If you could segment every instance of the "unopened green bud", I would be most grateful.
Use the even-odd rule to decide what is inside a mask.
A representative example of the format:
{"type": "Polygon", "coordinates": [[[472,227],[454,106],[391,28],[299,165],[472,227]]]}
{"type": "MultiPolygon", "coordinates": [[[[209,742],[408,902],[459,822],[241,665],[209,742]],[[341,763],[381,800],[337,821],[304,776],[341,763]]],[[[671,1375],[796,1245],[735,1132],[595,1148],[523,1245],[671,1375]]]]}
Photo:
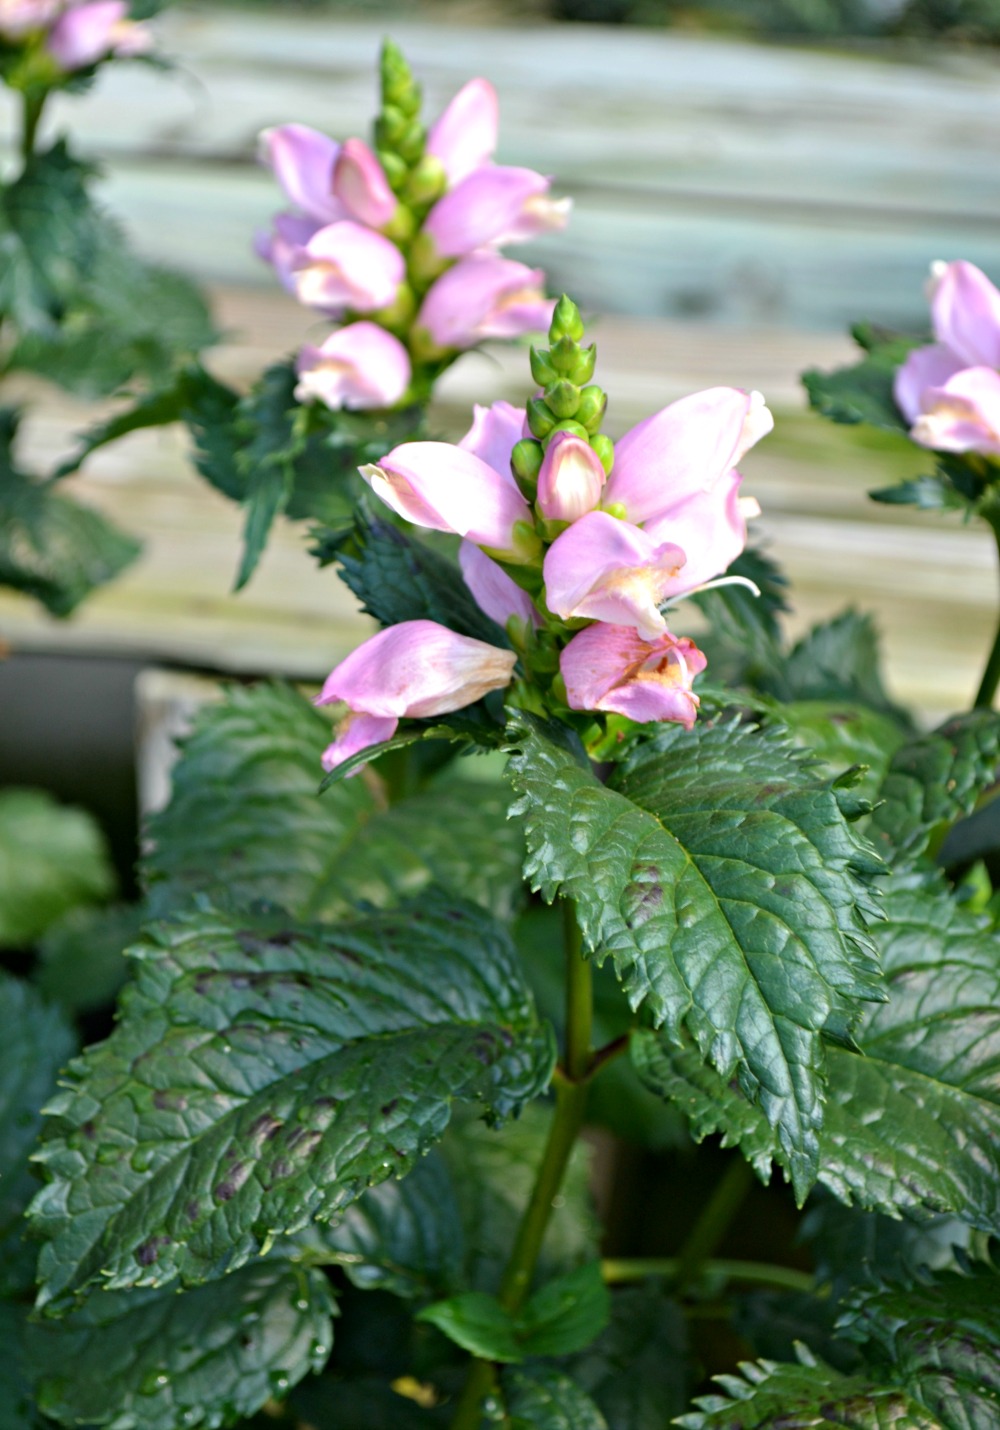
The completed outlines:
{"type": "Polygon", "coordinates": [[[398,152],[400,141],[406,133],[412,120],[394,105],[386,104],[375,122],[376,146],[398,152]]]}
{"type": "Polygon", "coordinates": [[[549,332],[550,342],[555,343],[561,338],[566,337],[577,343],[583,338],[585,328],[577,306],[564,294],[558,301],[554,310],[549,332]]]}
{"type": "Polygon", "coordinates": [[[414,237],[410,247],[408,264],[410,277],[417,287],[426,288],[448,267],[451,261],[441,256],[438,252],[432,238],[426,232],[420,231],[414,237]]]}
{"type": "Polygon", "coordinates": [[[553,343],[549,351],[549,360],[552,366],[559,374],[568,376],[575,371],[579,360],[579,349],[577,343],[569,337],[562,337],[553,343]]]}
{"type": "Polygon", "coordinates": [[[610,475],[614,462],[614,445],[611,439],[604,434],[598,433],[590,438],[590,445],[601,462],[606,474],[610,475]]]}
{"type": "Polygon", "coordinates": [[[515,476],[525,495],[534,496],[534,489],[544,456],[543,450],[540,442],[531,438],[525,438],[515,443],[511,453],[511,465],[515,476]]]}
{"type": "Polygon", "coordinates": [[[596,346],[592,344],[586,348],[579,349],[576,364],[569,374],[573,381],[582,386],[588,384],[593,376],[596,363],[596,346]]]}
{"type": "Polygon", "coordinates": [[[423,125],[417,120],[412,120],[398,141],[396,147],[401,157],[410,165],[415,165],[423,157],[426,140],[426,131],[423,125]]]}
{"type": "Polygon", "coordinates": [[[404,193],[408,202],[421,207],[433,203],[445,190],[447,178],[443,164],[436,156],[425,154],[409,174],[405,186],[404,193]]]}
{"type": "Polygon", "coordinates": [[[396,243],[404,242],[412,236],[416,228],[416,220],[410,208],[405,203],[399,203],[396,208],[391,218],[380,230],[386,237],[396,243]]]}
{"type": "Polygon", "coordinates": [[[405,99],[415,86],[411,70],[401,50],[393,41],[386,39],[383,43],[380,56],[380,76],[383,104],[395,104],[405,99]]]}
{"type": "Polygon", "coordinates": [[[400,286],[392,303],[381,309],[371,313],[370,318],[381,326],[398,335],[403,336],[408,332],[417,308],[416,298],[411,287],[404,282],[400,286]]]}
{"type": "Polygon", "coordinates": [[[557,380],[558,375],[548,360],[549,354],[544,350],[539,350],[533,347],[530,351],[530,366],[533,379],[541,387],[546,387],[551,383],[557,380]]]}
{"type": "Polygon", "coordinates": [[[564,419],[576,417],[580,398],[580,390],[577,386],[566,379],[560,379],[546,388],[544,396],[547,405],[557,418],[564,419]]]}
{"type": "Polygon", "coordinates": [[[543,399],[530,399],[527,403],[526,411],[529,429],[536,438],[543,439],[552,431],[556,420],[543,399]]]}
{"type": "Polygon", "coordinates": [[[408,167],[405,163],[394,151],[384,148],[377,149],[377,155],[390,186],[397,194],[405,187],[409,172],[408,167]]]}
{"type": "Polygon", "coordinates": [[[513,540],[513,550],[507,553],[507,561],[512,564],[533,566],[541,563],[542,551],[542,542],[531,523],[522,520],[514,523],[512,530],[513,540]]]}
{"type": "Polygon", "coordinates": [[[578,405],[575,416],[587,429],[589,433],[597,433],[603,420],[607,405],[607,396],[598,385],[589,385],[581,391],[578,405]]]}
{"type": "Polygon", "coordinates": [[[546,447],[557,434],[565,432],[589,442],[589,434],[580,422],[573,420],[561,420],[551,430],[546,441],[546,447]]]}

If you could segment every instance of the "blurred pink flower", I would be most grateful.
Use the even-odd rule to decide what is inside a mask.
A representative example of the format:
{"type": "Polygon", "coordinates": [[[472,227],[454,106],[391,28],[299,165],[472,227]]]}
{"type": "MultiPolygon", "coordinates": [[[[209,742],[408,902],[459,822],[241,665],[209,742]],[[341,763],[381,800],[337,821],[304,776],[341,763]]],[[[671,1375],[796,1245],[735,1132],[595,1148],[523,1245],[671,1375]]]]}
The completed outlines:
{"type": "Polygon", "coordinates": [[[33,31],[47,28],[56,18],[64,6],[64,0],[0,0],[0,36],[10,40],[16,40],[33,31]]]}
{"type": "Polygon", "coordinates": [[[407,351],[397,339],[376,324],[362,320],[334,331],[320,346],[308,346],[303,349],[296,364],[299,380],[294,396],[300,401],[318,400],[331,409],[362,409],[392,407],[402,398],[410,382],[411,368],[407,351]]]}
{"type": "Polygon", "coordinates": [[[393,301],[405,276],[405,263],[398,247],[375,231],[351,220],[343,220],[320,229],[308,240],[295,262],[292,275],[297,296],[301,302],[331,315],[340,315],[347,311],[368,313],[386,307],[393,301]]]}
{"type": "Polygon", "coordinates": [[[334,169],[341,146],[320,132],[305,125],[288,124],[263,130],[259,137],[259,155],[261,162],[270,167],[287,197],[316,228],[349,216],[342,204],[334,195],[333,186],[334,169]]]}
{"type": "Polygon", "coordinates": [[[627,627],[597,623],[583,629],[571,639],[560,655],[560,665],[570,709],[614,711],[638,722],[673,721],[692,729],[700,702],[691,688],[693,678],[706,667],[706,658],[690,639],[675,637],[665,630],[649,641],[627,627]]]}
{"type": "Polygon", "coordinates": [[[381,164],[370,148],[359,139],[351,138],[344,142],[336,159],[333,174],[334,195],[352,217],[373,228],[379,229],[389,222],[398,208],[398,201],[389,184],[381,164]]]}
{"type": "Polygon", "coordinates": [[[438,201],[427,216],[422,229],[433,239],[436,250],[442,257],[458,258],[488,246],[495,247],[532,238],[544,232],[563,228],[567,221],[571,200],[549,198],[550,180],[532,170],[505,166],[487,166],[474,170],[438,201]]]}
{"type": "Polygon", "coordinates": [[[450,188],[474,171],[489,163],[496,148],[498,133],[498,104],[496,92],[488,80],[477,78],[469,81],[453,98],[429,131],[425,152],[441,162],[450,188]]]}
{"type": "Polygon", "coordinates": [[[128,18],[128,5],[125,0],[93,0],[89,3],[72,6],[57,19],[46,37],[45,48],[59,66],[67,72],[87,68],[112,53],[122,58],[147,53],[153,42],[152,34],[146,26],[128,18]]]}
{"type": "Polygon", "coordinates": [[[544,298],[544,272],[491,253],[473,255],[459,262],[437,279],[427,294],[415,322],[415,327],[425,329],[436,347],[442,350],[469,348],[488,338],[508,338],[543,331],[550,322],[555,301],[544,298]]]}

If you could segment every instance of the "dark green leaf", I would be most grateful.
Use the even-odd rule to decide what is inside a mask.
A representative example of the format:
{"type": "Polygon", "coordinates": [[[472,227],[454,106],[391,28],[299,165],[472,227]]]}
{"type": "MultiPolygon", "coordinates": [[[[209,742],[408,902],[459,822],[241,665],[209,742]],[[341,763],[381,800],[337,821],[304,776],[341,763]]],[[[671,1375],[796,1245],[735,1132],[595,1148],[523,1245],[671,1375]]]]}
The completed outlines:
{"type": "Polygon", "coordinates": [[[0,792],[0,947],[27,946],[71,909],[105,900],[113,894],[116,880],[103,836],[92,816],[80,809],[60,805],[49,793],[39,790],[14,788],[0,792]]]}
{"type": "Polygon", "coordinates": [[[35,980],[45,996],[72,1014],[89,1012],[111,1003],[126,980],[129,968],[123,952],[138,936],[142,924],[148,914],[143,905],[117,904],[104,909],[76,908],[46,931],[39,944],[40,963],[35,980]]]}
{"type": "Polygon", "coordinates": [[[784,701],[846,701],[860,704],[893,717],[905,727],[906,717],[889,699],[882,685],[877,635],[872,617],[849,610],[832,619],[815,626],[794,648],[783,664],[761,680],[762,688],[784,701]]]}
{"type": "Polygon", "coordinates": [[[1000,1420],[1000,1278],[993,1267],[978,1266],[968,1274],[944,1274],[931,1281],[862,1293],[840,1325],[845,1334],[866,1345],[866,1351],[884,1363],[887,1373],[950,1430],[994,1430],[1000,1420]]]}
{"type": "Polygon", "coordinates": [[[452,1341],[471,1354],[486,1360],[501,1362],[516,1362],[523,1359],[524,1353],[517,1339],[515,1318],[491,1295],[478,1291],[468,1291],[425,1307],[418,1314],[417,1319],[433,1325],[452,1341]]]}
{"type": "Polygon", "coordinates": [[[997,792],[995,786],[990,797],[982,806],[950,827],[940,845],[938,852],[938,861],[942,867],[951,870],[965,870],[980,860],[988,860],[992,864],[1000,847],[1000,801],[996,798],[997,792]]]}
{"type": "Polygon", "coordinates": [[[480,610],[465,583],[457,563],[410,534],[362,509],[356,516],[353,531],[338,549],[336,556],[343,578],[365,610],[384,626],[415,619],[432,620],[462,634],[501,647],[509,647],[509,640],[501,627],[480,610]]]}
{"type": "Polygon", "coordinates": [[[237,591],[246,584],[260,559],[273,521],[287,506],[294,486],[294,465],[305,444],[305,410],[297,406],[294,397],[296,374],[291,364],[275,364],[264,372],[254,389],[240,404],[237,428],[245,438],[236,464],[246,478],[244,502],[247,508],[244,532],[244,547],[236,583],[237,591]]]}
{"type": "Polygon", "coordinates": [[[610,1316],[610,1297],[602,1278],[599,1264],[594,1261],[543,1284],[531,1296],[516,1319],[516,1335],[523,1354],[535,1357],[561,1356],[574,1353],[590,1345],[605,1328],[610,1316]]]}
{"type": "Polygon", "coordinates": [[[450,1419],[447,1406],[443,1418],[441,1412],[423,1407],[405,1392],[407,1387],[397,1391],[390,1382],[370,1375],[349,1378],[329,1375],[303,1381],[291,1399],[291,1408],[300,1426],[307,1425],[317,1430],[375,1430],[379,1427],[395,1430],[425,1430],[429,1427],[448,1426],[450,1419]]]}
{"type": "Polygon", "coordinates": [[[605,787],[568,751],[537,730],[525,733],[510,767],[528,840],[527,876],[549,901],[559,892],[574,899],[585,941],[600,959],[610,953],[633,1007],[644,1001],[675,1043],[685,1028],[727,1081],[734,1075],[776,1128],[800,1194],[814,1179],[822,1112],[820,1031],[827,1026],[842,1033],[862,1000],[881,997],[880,982],[864,920],[875,912],[866,883],[877,867],[839,811],[835,791],[814,777],[780,734],[736,725],[701,725],[688,734],[676,726],[638,747],[605,787]]]}
{"type": "Polygon", "coordinates": [[[501,1384],[508,1415],[506,1423],[513,1430],[609,1430],[608,1424],[593,1401],[564,1373],[552,1367],[536,1366],[503,1370],[501,1384]]]}
{"type": "Polygon", "coordinates": [[[27,1308],[0,1300],[0,1343],[3,1347],[3,1353],[0,1357],[0,1430],[37,1430],[41,1423],[36,1412],[27,1370],[24,1343],[27,1308]]]}
{"type": "Polygon", "coordinates": [[[921,339],[887,335],[863,334],[859,329],[854,336],[865,339],[866,357],[856,365],[825,373],[810,369],[801,377],[812,407],[831,420],[850,424],[863,422],[895,432],[908,433],[909,425],[896,405],[893,394],[895,373],[910,351],[921,344],[921,339]]]}
{"type": "MultiPolygon", "coordinates": [[[[834,1297],[838,1300],[850,1289],[887,1280],[905,1280],[921,1267],[936,1270],[957,1268],[956,1247],[960,1256],[969,1243],[970,1227],[953,1215],[932,1217],[922,1214],[919,1220],[897,1219],[843,1204],[826,1192],[813,1195],[800,1231],[815,1260],[817,1281],[832,1283],[834,1297]]],[[[762,1354],[773,1354],[762,1348],[762,1354]]]]}
{"type": "Polygon", "coordinates": [[[68,616],[93,589],[117,577],[139,554],[140,545],[94,510],[56,493],[47,485],[29,478],[13,469],[0,453],[0,583],[37,599],[54,616],[68,616]]]}
{"type": "Polygon", "coordinates": [[[867,771],[854,788],[862,797],[872,800],[876,798],[894,752],[905,742],[907,733],[894,717],[865,705],[846,701],[802,700],[777,705],[773,716],[785,725],[795,742],[815,755],[828,775],[835,776],[852,766],[863,766],[867,771]]]}
{"type": "Polygon", "coordinates": [[[546,1087],[552,1064],[551,1035],[538,1024],[511,945],[480,910],[425,897],[420,905],[330,928],[296,928],[283,916],[218,915],[207,909],[147,931],[113,1036],[74,1062],[66,1088],[52,1104],[47,1137],[40,1154],[50,1180],[34,1204],[34,1221],[47,1242],[40,1260],[43,1304],[101,1279],[109,1288],[211,1279],[257,1255],[275,1237],[336,1215],[369,1186],[405,1172],[444,1131],[454,1097],[484,1104],[491,1116],[505,1116],[546,1087]]]}
{"type": "Polygon", "coordinates": [[[760,1287],[735,1294],[732,1301],[732,1329],[752,1347],[754,1354],[775,1361],[795,1361],[797,1343],[805,1344],[812,1353],[827,1364],[846,1374],[855,1373],[863,1360],[856,1346],[840,1338],[835,1329],[840,1307],[836,1298],[829,1294],[815,1295],[805,1292],[760,1287]]]}
{"type": "Polygon", "coordinates": [[[29,1172],[28,1159],[41,1125],[41,1108],[55,1088],[57,1072],[75,1050],[76,1038],[59,1012],[46,1004],[30,986],[3,973],[0,977],[0,1025],[5,1033],[0,1045],[0,1245],[0,1293],[23,1289],[33,1282],[34,1251],[21,1244],[21,1216],[37,1184],[29,1172]]]}
{"type": "Polygon", "coordinates": [[[695,1403],[700,1409],[683,1415],[675,1423],[687,1430],[789,1430],[793,1427],[808,1427],[812,1430],[907,1430],[943,1430],[942,1424],[901,1389],[863,1372],[848,1377],[818,1361],[805,1347],[799,1349],[801,1364],[779,1364],[769,1361],[741,1365],[742,1376],[726,1375],[714,1377],[726,1394],[697,1397],[695,1403]]]}
{"type": "Polygon", "coordinates": [[[912,864],[928,853],[932,857],[948,826],[960,816],[970,812],[980,795],[994,782],[1000,762],[1000,714],[981,709],[951,718],[932,732],[914,738],[895,753],[879,793],[881,802],[871,818],[870,836],[881,854],[895,865],[912,864]]]}
{"type": "Polygon", "coordinates": [[[574,1382],[593,1399],[614,1430],[660,1430],[687,1407],[690,1365],[684,1317],[677,1302],[670,1299],[659,1282],[654,1281],[615,1290],[611,1298],[611,1323],[595,1343],[564,1365],[574,1382]]]}
{"type": "Polygon", "coordinates": [[[79,1308],[60,1321],[43,1320],[28,1327],[27,1355],[43,1413],[64,1424],[112,1425],[117,1430],[174,1430],[191,1425],[211,1430],[257,1411],[308,1373],[322,1368],[331,1349],[333,1304],[323,1274],[277,1260],[247,1266],[211,1284],[178,1295],[173,1288],[95,1293],[79,1308]]]}
{"type": "Polygon", "coordinates": [[[761,594],[757,597],[744,587],[732,585],[699,594],[692,598],[705,614],[710,626],[709,632],[697,641],[708,657],[713,680],[730,687],[746,684],[755,686],[761,675],[773,668],[780,658],[781,634],[778,617],[788,607],[785,599],[786,579],[773,561],[760,548],[747,548],[732,565],[727,573],[748,578],[756,584],[761,594]]]}
{"type": "Polygon", "coordinates": [[[920,509],[932,511],[965,510],[968,502],[958,493],[943,474],[922,476],[900,482],[892,486],[869,492],[871,499],[880,503],[894,505],[914,505],[920,509]]]}
{"type": "Polygon", "coordinates": [[[433,883],[483,902],[504,917],[520,902],[523,837],[517,823],[507,821],[499,789],[486,782],[457,779],[450,770],[431,787],[385,808],[374,786],[359,778],[337,782],[319,798],[320,754],[330,738],[330,724],[303,698],[285,686],[261,685],[231,688],[225,699],[202,710],[173,773],[173,797],[169,806],[150,823],[152,849],[145,866],[154,913],[176,908],[197,892],[236,908],[256,900],[270,900],[303,917],[336,917],[361,900],[386,906],[433,883]]]}

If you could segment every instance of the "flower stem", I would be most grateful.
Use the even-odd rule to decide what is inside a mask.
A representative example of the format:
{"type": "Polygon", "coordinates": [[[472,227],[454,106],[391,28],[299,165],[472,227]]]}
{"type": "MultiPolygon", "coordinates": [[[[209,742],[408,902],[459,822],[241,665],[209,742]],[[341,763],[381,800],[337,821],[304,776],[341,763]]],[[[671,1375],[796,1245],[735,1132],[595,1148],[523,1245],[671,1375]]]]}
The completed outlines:
{"type": "MultiPolygon", "coordinates": [[[[592,969],[582,950],[582,940],[573,905],[568,899],[564,907],[564,934],[566,957],[566,1040],[564,1060],[554,1075],[556,1102],[546,1144],[529,1201],[522,1218],[498,1294],[499,1302],[513,1315],[520,1310],[528,1296],[545,1235],[584,1116],[589,1078],[595,1069],[591,1043],[593,1016],[592,969]]],[[[481,1402],[495,1384],[495,1369],[487,1361],[475,1360],[452,1422],[452,1430],[478,1430],[481,1420],[481,1402]]]]}
{"type": "MultiPolygon", "coordinates": [[[[974,708],[988,708],[992,707],[1000,679],[1000,626],[999,624],[993,644],[974,704],[974,708]]],[[[1000,510],[990,509],[983,513],[994,534],[1000,557],[1000,510]]]]}
{"type": "Polygon", "coordinates": [[[741,1158],[735,1156],[715,1187],[709,1200],[681,1248],[678,1258],[678,1282],[682,1289],[697,1277],[703,1263],[718,1246],[743,1202],[753,1182],[753,1174],[750,1165],[741,1158]]]}
{"type": "MultiPolygon", "coordinates": [[[[788,1267],[761,1262],[720,1259],[702,1261],[698,1270],[701,1275],[720,1276],[732,1281],[769,1285],[798,1292],[815,1292],[815,1281],[811,1274],[788,1267]]],[[[660,1276],[672,1282],[679,1282],[682,1271],[681,1258],[622,1258],[602,1260],[601,1268],[604,1281],[610,1284],[641,1280],[651,1276],[660,1276]]]]}
{"type": "Polygon", "coordinates": [[[47,90],[29,89],[23,94],[22,121],[21,154],[25,167],[34,155],[37,134],[47,97],[47,90]]]}

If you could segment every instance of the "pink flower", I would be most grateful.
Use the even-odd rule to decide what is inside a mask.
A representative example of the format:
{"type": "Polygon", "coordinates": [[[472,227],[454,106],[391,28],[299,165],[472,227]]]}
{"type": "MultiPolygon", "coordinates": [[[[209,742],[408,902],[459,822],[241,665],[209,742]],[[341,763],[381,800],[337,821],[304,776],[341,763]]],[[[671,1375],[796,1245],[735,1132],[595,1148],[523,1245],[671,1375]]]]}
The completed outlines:
{"type": "Polygon", "coordinates": [[[705,656],[688,638],[676,638],[665,630],[648,642],[627,627],[597,623],[578,632],[561,652],[560,665],[570,708],[580,710],[602,710],[622,714],[639,723],[665,720],[678,722],[691,730],[700,700],[690,687],[695,676],[707,666],[705,656]]]}
{"type": "Polygon", "coordinates": [[[392,737],[401,718],[426,718],[455,711],[510,683],[516,654],[458,634],[432,621],[415,620],[389,627],[367,640],[332,671],[315,703],[320,704],[344,703],[349,709],[321,760],[328,771],[358,752],[392,737]]]}
{"type": "Polygon", "coordinates": [[[470,541],[463,541],[459,549],[459,562],[464,580],[480,608],[501,626],[505,627],[512,618],[536,628],[541,622],[540,615],[527,593],[514,582],[501,567],[470,541]]]}
{"type": "Polygon", "coordinates": [[[335,196],[352,217],[373,228],[381,228],[391,220],[398,206],[398,201],[389,184],[378,158],[360,139],[352,138],[345,141],[336,159],[333,174],[333,187],[335,196]]]}
{"type": "Polygon", "coordinates": [[[461,257],[481,248],[526,240],[544,232],[564,228],[568,217],[570,199],[554,200],[549,197],[550,180],[532,170],[503,166],[488,166],[473,171],[435,204],[424,223],[423,231],[431,237],[441,257],[461,257]]]}
{"type": "Polygon", "coordinates": [[[670,542],[655,540],[639,528],[596,510],[581,517],[558,536],[544,557],[545,600],[550,611],[564,619],[587,618],[635,628],[640,635],[650,640],[667,630],[658,606],[685,584],[679,575],[687,560],[684,550],[670,542]]]}
{"type": "Polygon", "coordinates": [[[409,386],[411,370],[408,352],[395,337],[371,322],[361,321],[339,329],[332,334],[318,347],[308,346],[303,349],[296,364],[299,380],[294,396],[300,401],[319,400],[331,409],[350,408],[386,408],[400,401],[409,386]]]}
{"type": "Polygon", "coordinates": [[[559,433],[550,443],[539,471],[537,493],[539,507],[545,517],[551,520],[574,522],[598,505],[605,482],[605,471],[598,457],[587,441],[569,433],[559,433]]]}
{"type": "Polygon", "coordinates": [[[429,132],[425,152],[441,161],[449,186],[453,187],[470,173],[488,163],[496,148],[498,132],[498,105],[496,91],[486,79],[477,78],[470,81],[455,95],[429,132]]]}
{"type": "Polygon", "coordinates": [[[343,220],[318,230],[302,250],[293,274],[297,296],[301,302],[332,315],[339,315],[346,311],[371,312],[387,306],[393,301],[405,276],[405,262],[398,248],[386,238],[371,229],[349,220],[343,220]]]}
{"type": "Polygon", "coordinates": [[[289,200],[307,217],[314,221],[314,229],[347,217],[346,210],[333,193],[333,177],[340,146],[317,130],[298,124],[289,124],[264,130],[259,136],[259,156],[262,162],[271,168],[289,200]]]}
{"type": "Polygon", "coordinates": [[[459,443],[459,447],[475,455],[499,473],[509,473],[513,447],[525,434],[525,409],[513,407],[510,403],[500,399],[488,408],[477,404],[474,408],[473,425],[459,443]]]}
{"type": "Polygon", "coordinates": [[[33,31],[47,28],[55,19],[63,7],[63,0],[0,0],[0,35],[7,39],[15,40],[33,31]]]}
{"type": "Polygon", "coordinates": [[[718,387],[686,396],[637,425],[616,442],[614,465],[605,489],[602,503],[607,507],[620,506],[627,519],[636,523],[659,520],[688,497],[711,490],[720,479],[737,466],[745,452],[773,428],[773,419],[760,393],[747,393],[738,389],[718,387]]]}
{"type": "Polygon", "coordinates": [[[469,348],[488,338],[509,338],[544,330],[550,322],[555,301],[544,298],[544,272],[493,254],[477,254],[462,260],[439,277],[427,293],[414,326],[425,329],[436,347],[442,350],[469,348]]]}
{"type": "Polygon", "coordinates": [[[458,534],[479,545],[501,553],[514,562],[524,558],[525,540],[514,528],[522,522],[531,536],[532,515],[511,474],[498,472],[467,450],[442,442],[411,442],[395,447],[380,463],[358,469],[375,494],[401,516],[418,526],[458,534]]]}
{"type": "Polygon", "coordinates": [[[895,401],[911,426],[911,438],[923,446],[948,451],[975,451],[997,456],[1000,450],[1000,293],[978,268],[964,260],[949,264],[937,263],[932,266],[931,291],[932,326],[937,342],[914,350],[897,371],[894,384],[895,401]]]}
{"type": "Polygon", "coordinates": [[[258,233],[254,242],[254,249],[258,256],[272,265],[283,286],[291,293],[296,293],[295,268],[303,259],[305,246],[320,227],[315,220],[288,212],[280,212],[273,218],[273,229],[271,233],[258,233]]]}
{"type": "Polygon", "coordinates": [[[62,70],[69,72],[89,67],[112,53],[122,57],[138,55],[149,51],[153,38],[145,26],[129,19],[127,0],[94,0],[67,10],[56,21],[46,38],[45,48],[62,70]]]}

